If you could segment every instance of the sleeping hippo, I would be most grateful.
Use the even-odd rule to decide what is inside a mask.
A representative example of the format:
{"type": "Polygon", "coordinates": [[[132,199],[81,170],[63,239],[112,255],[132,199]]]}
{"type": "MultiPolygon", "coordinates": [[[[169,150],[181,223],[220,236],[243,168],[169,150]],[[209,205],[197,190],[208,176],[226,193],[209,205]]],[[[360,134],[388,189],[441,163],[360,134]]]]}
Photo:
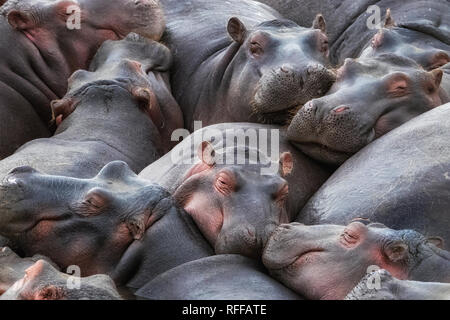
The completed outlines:
{"type": "Polygon", "coordinates": [[[299,296],[270,277],[260,262],[238,255],[217,255],[187,263],[166,272],[147,284],[136,293],[139,298],[153,300],[302,300],[299,296]]]}
{"type": "Polygon", "coordinates": [[[224,1],[196,0],[192,1],[162,0],[167,20],[167,32],[163,39],[174,54],[174,66],[172,76],[173,92],[183,111],[186,127],[193,132],[194,121],[203,121],[204,126],[227,122],[261,122],[284,123],[290,110],[315,97],[319,97],[326,92],[334,80],[334,73],[327,69],[328,61],[328,45],[325,22],[322,16],[315,17],[312,28],[304,28],[291,21],[283,19],[278,12],[253,0],[234,0],[224,1]]]}
{"type": "Polygon", "coordinates": [[[164,148],[170,144],[170,134],[165,132],[170,128],[176,127],[180,124],[176,119],[182,120],[181,111],[168,90],[167,84],[161,74],[170,67],[171,55],[167,48],[159,43],[131,34],[127,39],[106,43],[100,49],[92,63],[92,72],[78,70],[70,79],[70,90],[63,99],[52,101],[53,112],[58,129],[53,137],[34,140],[21,147],[16,153],[0,162],[0,180],[10,171],[17,166],[31,166],[46,173],[75,177],[90,178],[97,174],[103,166],[112,161],[119,160],[127,162],[134,171],[138,172],[157,159],[164,153],[164,148]]]}
{"type": "Polygon", "coordinates": [[[448,247],[450,240],[450,217],[448,210],[450,203],[450,122],[445,120],[450,117],[450,104],[446,104],[414,119],[377,140],[346,162],[322,187],[311,199],[298,216],[297,221],[309,224],[346,224],[354,218],[364,217],[384,224],[393,229],[412,229],[426,235],[443,237],[448,247]]]}
{"type": "Polygon", "coordinates": [[[139,174],[141,178],[156,182],[170,191],[178,202],[192,217],[202,232],[214,248],[217,254],[235,253],[253,257],[258,257],[266,238],[276,225],[285,221],[292,221],[298,212],[319,187],[326,181],[330,174],[329,170],[316,164],[287,143],[280,132],[281,127],[246,123],[216,125],[204,128],[187,137],[168,154],[148,167],[139,174]]]}
{"type": "Polygon", "coordinates": [[[449,54],[450,42],[450,4],[448,0],[416,1],[382,0],[375,2],[371,0],[323,0],[319,1],[303,0],[258,0],[271,6],[287,18],[291,19],[303,26],[307,25],[312,18],[319,12],[327,20],[330,46],[330,59],[335,64],[342,64],[346,58],[354,58],[359,57],[361,53],[366,47],[371,45],[371,40],[383,26],[389,28],[395,26],[395,32],[398,37],[398,44],[389,48],[390,52],[398,51],[413,56],[414,52],[426,50],[430,53],[429,57],[433,60],[433,50],[437,55],[437,60],[440,60],[438,51],[442,50],[449,54]],[[387,14],[389,8],[392,13],[387,14]]]}
{"type": "Polygon", "coordinates": [[[402,280],[394,278],[388,271],[382,269],[366,275],[360,282],[347,296],[344,300],[450,300],[450,283],[436,283],[402,280]],[[368,284],[373,283],[374,279],[379,279],[380,285],[378,288],[368,284]]]}
{"type": "Polygon", "coordinates": [[[391,54],[382,54],[373,58],[347,59],[343,66],[338,70],[338,79],[326,96],[309,101],[306,105],[297,112],[288,129],[288,139],[298,148],[313,158],[325,163],[340,165],[371,142],[415,117],[449,101],[448,97],[443,97],[443,91],[440,86],[444,73],[439,69],[425,71],[411,59],[391,54]]]}
{"type": "Polygon", "coordinates": [[[158,41],[164,30],[164,16],[157,0],[83,0],[71,1],[55,0],[9,0],[0,8],[0,32],[2,36],[0,42],[1,61],[0,66],[0,118],[2,122],[0,129],[0,160],[11,154],[27,141],[51,135],[52,131],[48,125],[52,117],[50,101],[63,97],[67,89],[67,80],[74,71],[87,68],[100,45],[106,40],[117,40],[123,38],[130,32],[134,31],[158,41]]]}
{"type": "MultiPolygon", "coordinates": [[[[111,162],[94,179],[78,179],[70,177],[47,175],[38,172],[28,167],[17,168],[11,172],[0,186],[0,234],[8,237],[13,245],[24,256],[32,256],[38,253],[50,257],[63,271],[73,265],[80,267],[82,277],[98,274],[109,274],[120,288],[122,293],[127,295],[138,289],[158,275],[179,265],[214,254],[213,250],[186,212],[177,206],[169,193],[159,186],[138,178],[124,162],[111,162]]],[[[2,278],[2,271],[0,267],[0,285],[2,278]]]]}
{"type": "Polygon", "coordinates": [[[0,296],[0,300],[122,300],[111,278],[105,275],[95,275],[84,278],[77,278],[61,272],[48,262],[44,260],[39,260],[27,269],[24,276],[10,287],[4,294],[0,296]],[[78,282],[77,287],[72,283],[78,282]]]}
{"type": "Polygon", "coordinates": [[[439,248],[442,244],[442,239],[437,237],[426,239],[423,235],[411,230],[393,230],[377,223],[366,225],[358,220],[346,226],[332,225],[322,225],[308,226],[296,223],[281,226],[276,229],[267,243],[263,256],[263,263],[269,270],[272,276],[307,299],[330,299],[337,300],[344,299],[366,274],[370,270],[383,268],[388,271],[396,278],[428,282],[450,282],[450,253],[439,248]]]}

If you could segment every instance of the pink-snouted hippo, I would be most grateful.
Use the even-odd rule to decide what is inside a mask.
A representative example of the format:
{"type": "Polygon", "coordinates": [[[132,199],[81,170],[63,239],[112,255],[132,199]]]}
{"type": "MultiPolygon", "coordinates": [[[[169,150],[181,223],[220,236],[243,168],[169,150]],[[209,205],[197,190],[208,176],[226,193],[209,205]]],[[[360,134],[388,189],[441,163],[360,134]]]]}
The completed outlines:
{"type": "Polygon", "coordinates": [[[344,299],[347,295],[367,273],[376,268],[381,268],[387,270],[395,277],[402,280],[412,280],[430,282],[450,282],[450,253],[439,248],[443,246],[442,239],[438,237],[426,238],[419,233],[411,230],[394,230],[377,223],[367,225],[359,221],[355,221],[347,226],[331,225],[320,225],[308,226],[297,223],[279,226],[272,235],[265,248],[263,256],[263,262],[273,276],[287,286],[308,299],[344,299]]]}
{"type": "Polygon", "coordinates": [[[2,58],[0,64],[0,118],[2,122],[0,129],[0,159],[5,158],[26,142],[37,138],[50,136],[53,130],[49,125],[52,116],[50,101],[63,97],[67,90],[67,80],[73,72],[79,69],[86,69],[100,46],[105,40],[118,40],[123,38],[129,33],[134,31],[154,40],[159,40],[164,30],[165,23],[162,9],[157,0],[59,0],[55,1],[45,0],[8,0],[0,9],[0,54],[2,58]]]}

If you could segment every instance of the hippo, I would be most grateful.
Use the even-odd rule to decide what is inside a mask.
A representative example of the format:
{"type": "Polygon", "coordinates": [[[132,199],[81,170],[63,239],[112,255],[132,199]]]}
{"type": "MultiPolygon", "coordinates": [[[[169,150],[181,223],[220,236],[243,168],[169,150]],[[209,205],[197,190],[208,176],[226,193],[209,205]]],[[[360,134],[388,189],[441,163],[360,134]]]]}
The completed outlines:
{"type": "Polygon", "coordinates": [[[303,300],[300,296],[271,278],[260,262],[238,255],[218,255],[187,263],[166,272],[147,284],[136,292],[137,298],[152,300],[303,300]]]}
{"type": "Polygon", "coordinates": [[[445,240],[447,247],[450,242],[450,217],[448,210],[450,203],[450,123],[442,120],[450,118],[450,104],[446,104],[430,111],[414,119],[377,140],[349,160],[333,174],[330,178],[308,202],[295,221],[310,224],[346,224],[354,218],[365,218],[382,223],[393,229],[412,229],[428,236],[440,236],[445,240]]]}
{"type": "Polygon", "coordinates": [[[371,45],[372,40],[378,32],[384,32],[388,28],[395,28],[395,32],[398,37],[398,44],[390,47],[391,52],[398,51],[409,55],[415,52],[425,50],[429,52],[428,56],[432,58],[435,52],[439,57],[439,51],[442,50],[449,54],[450,42],[450,19],[448,13],[450,9],[450,3],[446,0],[420,1],[408,1],[386,0],[377,1],[367,0],[323,0],[319,1],[303,0],[258,0],[269,5],[286,17],[305,27],[317,13],[321,13],[327,21],[330,47],[330,59],[333,64],[340,65],[347,58],[355,58],[360,56],[361,52],[371,45]]]}
{"type": "Polygon", "coordinates": [[[450,300],[450,284],[446,283],[436,283],[401,280],[395,278],[387,271],[382,269],[366,275],[360,282],[347,296],[344,300],[450,300]],[[373,283],[375,278],[380,280],[380,287],[376,287],[368,284],[373,283]]]}
{"type": "Polygon", "coordinates": [[[57,0],[8,0],[0,9],[0,50],[2,58],[0,65],[0,118],[2,122],[0,129],[0,159],[7,157],[25,143],[33,139],[50,137],[54,129],[48,124],[52,118],[50,101],[63,97],[67,90],[67,80],[72,73],[79,69],[86,69],[101,44],[106,40],[116,40],[124,38],[127,34],[133,31],[155,40],[159,40],[164,30],[164,17],[158,0],[79,0],[75,1],[57,0]]]}
{"type": "Polygon", "coordinates": [[[12,286],[2,295],[0,296],[0,300],[122,300],[111,278],[105,275],[95,275],[84,278],[77,278],[63,273],[45,260],[38,260],[25,271],[25,275],[12,286]],[[76,288],[74,282],[79,282],[76,288]]]}
{"type": "Polygon", "coordinates": [[[370,270],[383,268],[388,271],[395,277],[402,280],[408,280],[450,283],[450,253],[441,249],[442,245],[442,239],[435,237],[426,238],[418,232],[411,230],[392,230],[379,223],[371,223],[367,225],[359,221],[354,221],[347,226],[323,224],[311,226],[295,223],[280,226],[276,229],[267,243],[263,255],[263,262],[272,276],[305,298],[317,300],[343,300],[347,295],[370,270]]]}
{"type": "Polygon", "coordinates": [[[291,122],[288,129],[288,139],[297,147],[308,155],[317,160],[335,166],[339,166],[364,147],[385,134],[419,115],[445,103],[450,100],[443,96],[443,91],[440,87],[443,75],[442,70],[425,71],[415,62],[410,59],[389,53],[370,58],[348,59],[338,71],[338,78],[326,96],[309,101],[297,113],[291,122]]]}
{"type": "Polygon", "coordinates": [[[106,165],[94,179],[79,179],[71,177],[42,174],[29,167],[23,167],[13,170],[0,186],[0,234],[7,237],[22,256],[30,256],[41,254],[48,257],[63,270],[73,265],[78,266],[83,277],[99,274],[107,274],[114,280],[123,295],[132,298],[135,291],[160,274],[183,263],[213,255],[214,251],[186,212],[177,206],[171,195],[161,187],[146,180],[139,179],[124,162],[117,161],[106,165]]]}
{"type": "Polygon", "coordinates": [[[318,165],[291,146],[283,137],[283,132],[280,126],[245,123],[227,123],[199,129],[186,138],[169,153],[142,171],[138,176],[159,184],[173,194],[178,203],[190,214],[204,235],[215,249],[216,254],[240,254],[251,257],[258,257],[266,238],[277,224],[294,220],[299,211],[332,173],[329,169],[318,165]]]}
{"type": "Polygon", "coordinates": [[[58,126],[55,135],[49,138],[36,139],[22,146],[16,153],[0,162],[0,180],[14,167],[29,166],[46,173],[81,178],[92,178],[109,162],[119,160],[126,161],[135,172],[139,172],[162,155],[170,143],[169,135],[163,131],[179,125],[175,119],[182,119],[181,111],[171,95],[161,74],[169,69],[172,57],[166,47],[154,41],[130,34],[125,40],[107,42],[102,46],[92,62],[92,71],[77,71],[70,79],[69,91],[63,99],[53,101],[52,105],[55,122],[58,126]],[[150,76],[154,67],[156,73],[150,76]],[[171,116],[178,113],[178,117],[171,116]]]}
{"type": "Polygon", "coordinates": [[[162,0],[167,22],[166,34],[162,38],[174,54],[174,65],[172,73],[172,85],[174,96],[182,108],[186,128],[193,131],[195,121],[202,121],[204,126],[227,122],[251,122],[284,124],[288,117],[290,111],[312,98],[321,96],[328,90],[335,78],[334,73],[328,69],[328,42],[326,34],[326,24],[322,16],[317,16],[311,28],[304,28],[291,21],[283,19],[276,11],[253,0],[236,0],[224,1],[196,0],[192,1],[162,0]]]}

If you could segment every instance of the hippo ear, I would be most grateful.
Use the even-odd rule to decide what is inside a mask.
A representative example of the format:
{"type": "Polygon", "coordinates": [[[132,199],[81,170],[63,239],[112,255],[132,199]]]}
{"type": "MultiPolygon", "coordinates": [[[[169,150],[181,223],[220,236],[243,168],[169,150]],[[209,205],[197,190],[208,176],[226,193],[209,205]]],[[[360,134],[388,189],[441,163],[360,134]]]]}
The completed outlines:
{"type": "Polygon", "coordinates": [[[280,166],[280,174],[282,177],[286,177],[292,173],[294,164],[292,154],[289,152],[284,152],[280,157],[280,162],[279,160],[280,166]]]}
{"type": "Polygon", "coordinates": [[[442,249],[444,249],[445,242],[443,238],[439,237],[429,237],[428,239],[427,237],[427,242],[434,245],[439,248],[442,249]]]}
{"type": "Polygon", "coordinates": [[[314,29],[318,29],[322,31],[324,33],[326,33],[326,23],[324,18],[322,14],[317,14],[313,22],[312,28],[314,29]]]}
{"type": "Polygon", "coordinates": [[[138,216],[128,219],[126,224],[134,240],[140,240],[144,237],[146,230],[145,215],[138,215],[138,216]]]}
{"type": "Polygon", "coordinates": [[[247,31],[247,30],[244,24],[236,17],[233,17],[229,20],[227,28],[228,32],[232,39],[238,43],[242,44],[244,42],[247,31]]]}
{"type": "Polygon", "coordinates": [[[75,109],[75,104],[73,99],[71,98],[62,98],[64,99],[57,100],[53,100],[51,103],[51,107],[53,115],[53,120],[51,121],[55,121],[57,126],[59,126],[65,118],[67,118],[75,109]]]}
{"type": "Polygon", "coordinates": [[[215,151],[213,146],[210,142],[206,141],[203,141],[198,150],[198,156],[199,158],[202,162],[210,167],[214,166],[216,162],[215,157],[215,151]]]}
{"type": "Polygon", "coordinates": [[[429,72],[429,73],[432,77],[437,88],[439,88],[441,84],[443,77],[443,71],[440,69],[435,69],[429,72]]]}
{"type": "Polygon", "coordinates": [[[35,25],[34,21],[30,15],[28,13],[16,10],[12,10],[7,14],[7,18],[9,23],[14,29],[21,30],[26,30],[35,27],[35,25]]]}
{"type": "Polygon", "coordinates": [[[392,17],[390,8],[388,8],[386,12],[386,16],[384,26],[384,28],[391,28],[396,26],[396,24],[393,18],[392,17]]]}
{"type": "Polygon", "coordinates": [[[148,114],[150,118],[158,129],[163,129],[165,124],[161,109],[156,96],[153,91],[147,88],[140,87],[136,87],[132,89],[133,96],[140,102],[140,106],[142,110],[148,114]]]}
{"type": "Polygon", "coordinates": [[[402,241],[395,241],[390,243],[385,246],[384,251],[385,255],[389,258],[390,261],[395,263],[398,262],[403,261],[408,257],[409,249],[408,245],[402,241]]]}

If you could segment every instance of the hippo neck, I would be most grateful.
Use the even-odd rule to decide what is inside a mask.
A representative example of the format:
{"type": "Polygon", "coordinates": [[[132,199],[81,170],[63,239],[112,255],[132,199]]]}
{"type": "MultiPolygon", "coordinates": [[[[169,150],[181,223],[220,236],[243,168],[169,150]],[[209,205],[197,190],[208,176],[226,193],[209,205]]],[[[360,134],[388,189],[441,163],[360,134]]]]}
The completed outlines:
{"type": "Polygon", "coordinates": [[[124,281],[127,277],[120,276],[122,283],[127,283],[127,287],[134,289],[138,289],[157,276],[173,268],[185,263],[213,255],[213,250],[206,241],[197,228],[192,220],[184,210],[174,207],[173,206],[167,214],[148,229],[143,242],[133,250],[135,256],[131,255],[132,259],[126,259],[125,264],[129,268],[129,263],[138,263],[134,269],[136,271],[131,274],[129,280],[124,281]]]}

